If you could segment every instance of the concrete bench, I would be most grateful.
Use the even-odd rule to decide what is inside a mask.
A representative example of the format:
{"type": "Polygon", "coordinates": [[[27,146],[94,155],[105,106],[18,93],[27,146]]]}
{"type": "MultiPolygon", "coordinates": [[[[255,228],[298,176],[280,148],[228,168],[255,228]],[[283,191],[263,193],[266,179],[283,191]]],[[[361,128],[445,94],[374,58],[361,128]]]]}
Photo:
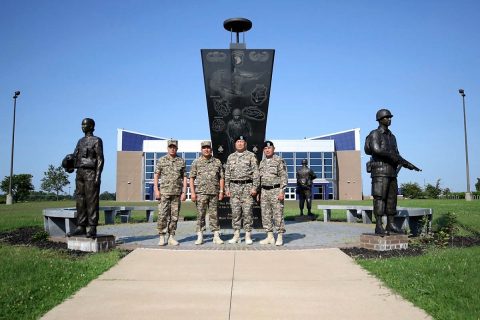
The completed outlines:
{"type": "MultiPolygon", "coordinates": [[[[427,226],[430,230],[433,213],[432,208],[419,208],[397,207],[397,213],[394,219],[396,226],[404,230],[408,228],[413,235],[418,235],[421,231],[421,226],[420,222],[423,217],[427,217],[428,221],[427,226]]],[[[323,221],[326,222],[330,221],[331,217],[331,210],[346,210],[347,222],[357,222],[357,218],[361,218],[363,223],[372,223],[373,210],[373,206],[349,205],[318,205],[317,208],[323,211],[323,221]]],[[[386,218],[384,215],[383,219],[384,219],[383,223],[386,224],[386,218]]]]}
{"type": "MultiPolygon", "coordinates": [[[[49,233],[50,236],[65,236],[65,234],[75,229],[77,225],[77,213],[76,208],[48,208],[43,210],[44,222],[44,230],[49,233]]],[[[146,218],[147,222],[153,222],[155,207],[141,206],[103,206],[98,209],[104,212],[105,224],[114,224],[116,215],[120,215],[121,222],[128,222],[131,216],[132,211],[146,211],[146,218]]]]}

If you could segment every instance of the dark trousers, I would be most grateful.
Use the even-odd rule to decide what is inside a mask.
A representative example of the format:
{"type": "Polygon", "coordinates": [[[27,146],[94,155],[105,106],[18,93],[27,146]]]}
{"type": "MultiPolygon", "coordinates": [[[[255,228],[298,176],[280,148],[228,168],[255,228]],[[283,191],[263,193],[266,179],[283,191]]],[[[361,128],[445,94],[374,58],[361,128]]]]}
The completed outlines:
{"type": "Polygon", "coordinates": [[[99,218],[99,185],[95,186],[95,179],[96,171],[91,169],[78,168],[76,176],[76,198],[77,220],[77,224],[80,226],[97,226],[99,218]]]}
{"type": "Polygon", "coordinates": [[[396,214],[397,200],[397,193],[398,185],[396,177],[372,177],[372,195],[374,198],[374,212],[375,216],[381,216],[385,215],[389,216],[393,216],[396,214]]]}

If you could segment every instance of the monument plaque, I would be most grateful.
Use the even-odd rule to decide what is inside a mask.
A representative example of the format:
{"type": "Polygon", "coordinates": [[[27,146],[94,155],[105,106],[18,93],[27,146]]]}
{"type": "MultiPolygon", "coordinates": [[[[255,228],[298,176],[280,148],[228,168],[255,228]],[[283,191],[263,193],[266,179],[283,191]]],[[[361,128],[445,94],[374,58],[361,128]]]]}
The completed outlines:
{"type": "MultiPolygon", "coordinates": [[[[234,138],[241,135],[246,137],[248,142],[247,149],[255,154],[259,163],[262,157],[262,146],[265,139],[265,135],[272,75],[274,56],[275,51],[271,49],[246,49],[245,43],[239,43],[239,33],[243,33],[249,30],[253,24],[248,20],[241,18],[227,19],[224,23],[225,29],[236,34],[237,43],[230,43],[230,49],[202,49],[201,52],[208,114],[213,153],[224,165],[228,156],[235,151],[234,144],[234,138]]],[[[227,199],[219,203],[219,220],[221,227],[230,227],[230,207],[227,199]]],[[[254,205],[254,227],[261,226],[260,206],[254,205]]]]}

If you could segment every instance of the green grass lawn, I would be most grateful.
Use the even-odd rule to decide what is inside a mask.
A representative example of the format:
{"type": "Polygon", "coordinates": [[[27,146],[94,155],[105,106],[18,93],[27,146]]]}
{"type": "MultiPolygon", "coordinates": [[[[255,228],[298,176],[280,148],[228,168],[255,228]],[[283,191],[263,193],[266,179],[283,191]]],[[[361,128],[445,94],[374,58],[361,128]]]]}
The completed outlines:
{"type": "Polygon", "coordinates": [[[38,249],[34,247],[13,246],[0,244],[0,319],[36,319],[48,311],[117,263],[123,255],[120,251],[115,250],[104,253],[90,254],[77,258],[73,258],[64,252],[38,249]]]}
{"type": "Polygon", "coordinates": [[[480,285],[480,277],[478,273],[478,267],[480,263],[480,247],[472,247],[473,248],[431,250],[426,255],[414,257],[366,260],[356,260],[359,264],[405,298],[426,311],[436,319],[480,319],[480,296],[478,292],[480,285]]]}
{"type": "MultiPolygon", "coordinates": [[[[121,252],[117,251],[87,255],[81,258],[72,259],[64,253],[27,247],[19,247],[0,244],[0,319],[35,319],[65,299],[116,263],[121,257],[121,252]]],[[[437,319],[477,319],[480,312],[480,297],[477,293],[480,283],[480,277],[476,273],[480,260],[480,247],[457,249],[436,249],[423,256],[374,260],[358,260],[358,263],[383,281],[388,286],[429,313],[437,319]]],[[[441,215],[451,212],[456,214],[461,225],[461,234],[480,234],[480,201],[448,200],[400,200],[398,206],[434,208],[434,223],[441,215]]],[[[61,201],[59,202],[42,202],[20,203],[9,206],[0,203],[0,232],[26,226],[43,226],[42,210],[46,208],[59,207],[75,207],[74,201],[61,201]]],[[[313,211],[321,221],[322,216],[316,208],[317,204],[348,204],[373,205],[371,200],[363,201],[313,201],[313,211]]],[[[109,201],[101,201],[100,206],[156,206],[157,202],[138,202],[132,203],[109,201]]],[[[285,216],[290,219],[299,214],[298,201],[285,201],[285,216]]],[[[196,210],[193,202],[183,202],[181,212],[182,216],[193,220],[196,216],[196,210]]],[[[345,211],[333,210],[332,219],[340,221],[346,221],[345,211]]],[[[145,222],[145,212],[133,212],[132,222],[145,222]]],[[[103,222],[102,212],[99,220],[103,222]]]]}

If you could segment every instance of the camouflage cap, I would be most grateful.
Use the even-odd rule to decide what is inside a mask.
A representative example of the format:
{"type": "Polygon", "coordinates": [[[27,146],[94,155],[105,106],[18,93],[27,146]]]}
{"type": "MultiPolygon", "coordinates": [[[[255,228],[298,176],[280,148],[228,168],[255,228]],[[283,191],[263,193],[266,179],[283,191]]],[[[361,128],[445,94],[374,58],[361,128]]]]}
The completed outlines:
{"type": "Polygon", "coordinates": [[[169,139],[167,142],[167,146],[169,146],[173,145],[177,147],[178,147],[178,141],[174,139],[169,139]]]}
{"type": "Polygon", "coordinates": [[[265,141],[263,146],[264,148],[267,147],[274,147],[274,145],[272,141],[266,140],[268,141],[265,141]]]}
{"type": "Polygon", "coordinates": [[[239,141],[237,140],[242,140],[246,142],[247,142],[247,140],[245,136],[241,135],[236,137],[235,136],[234,142],[239,141]]]}
{"type": "Polygon", "coordinates": [[[201,143],[201,147],[205,147],[206,146],[211,147],[211,141],[202,141],[201,143]]]}

